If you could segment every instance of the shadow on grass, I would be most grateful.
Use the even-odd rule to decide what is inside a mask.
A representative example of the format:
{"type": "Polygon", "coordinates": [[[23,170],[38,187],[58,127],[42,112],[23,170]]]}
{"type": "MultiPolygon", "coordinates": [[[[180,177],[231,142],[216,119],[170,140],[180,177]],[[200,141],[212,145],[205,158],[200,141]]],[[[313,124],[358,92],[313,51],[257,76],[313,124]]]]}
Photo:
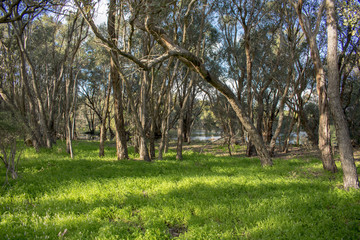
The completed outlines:
{"type": "Polygon", "coordinates": [[[72,239],[92,239],[96,238],[109,239],[138,238],[151,239],[165,239],[175,237],[193,239],[235,239],[240,238],[267,239],[335,239],[339,238],[352,239],[360,234],[360,203],[355,197],[360,197],[358,193],[343,193],[339,195],[328,182],[328,176],[324,174],[318,176],[306,175],[302,171],[308,168],[314,169],[314,160],[296,160],[278,161],[273,168],[261,168],[259,160],[230,157],[217,157],[187,152],[183,162],[172,160],[172,154],[168,155],[165,160],[149,163],[138,161],[112,161],[108,159],[100,160],[84,154],[75,160],[53,159],[34,160],[24,165],[22,177],[8,192],[4,192],[3,200],[0,204],[1,213],[0,239],[29,238],[57,238],[57,234],[67,229],[66,237],[72,239]]]}

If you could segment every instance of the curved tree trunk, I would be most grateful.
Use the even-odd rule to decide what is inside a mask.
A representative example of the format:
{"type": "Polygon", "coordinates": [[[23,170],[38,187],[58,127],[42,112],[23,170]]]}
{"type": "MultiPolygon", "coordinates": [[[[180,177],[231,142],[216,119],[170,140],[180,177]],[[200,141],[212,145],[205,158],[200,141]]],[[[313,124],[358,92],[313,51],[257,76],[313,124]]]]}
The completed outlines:
{"type": "MultiPolygon", "coordinates": [[[[243,108],[235,95],[230,88],[219,80],[215,75],[211,74],[202,61],[202,60],[197,57],[191,53],[187,50],[173,43],[170,39],[166,34],[163,29],[159,28],[154,25],[147,25],[147,27],[142,29],[149,31],[162,46],[170,52],[171,52],[181,61],[188,66],[193,70],[199,74],[203,79],[214,87],[224,95],[232,107],[240,121],[241,121],[244,127],[251,137],[261,162],[262,166],[272,166],[272,161],[262,138],[253,124],[249,116],[245,112],[243,108]]],[[[137,27],[141,27],[141,25],[137,27]]]]}
{"type": "MultiPolygon", "coordinates": [[[[241,105],[238,99],[229,87],[225,84],[216,76],[210,73],[201,59],[186,49],[185,49],[174,43],[170,37],[168,37],[164,29],[158,27],[157,24],[152,22],[153,16],[152,16],[155,12],[150,3],[144,14],[147,16],[137,17],[134,21],[134,26],[142,30],[150,33],[154,38],[166,51],[166,53],[146,64],[138,59],[134,56],[128,53],[123,52],[101,35],[93,21],[89,17],[81,8],[79,1],[74,1],[98,38],[112,49],[135,63],[144,69],[148,69],[155,64],[171,56],[173,56],[177,58],[191,69],[199,74],[204,80],[210,84],[224,95],[234,110],[241,123],[242,123],[245,129],[250,135],[258,153],[262,166],[272,166],[272,161],[262,138],[253,125],[251,120],[241,105]]],[[[120,66],[117,66],[118,72],[121,72],[120,66]]],[[[125,81],[127,85],[129,84],[125,81]]]]}
{"type": "Polygon", "coordinates": [[[327,8],[327,20],[328,42],[327,62],[328,64],[328,78],[329,84],[328,88],[330,107],[335,122],[336,134],[339,145],[340,159],[344,175],[343,174],[344,189],[353,188],[359,189],[359,182],[356,167],[354,161],[353,152],[348,127],[340,101],[339,84],[339,79],[337,49],[337,27],[335,9],[335,0],[326,0],[327,8]]]}

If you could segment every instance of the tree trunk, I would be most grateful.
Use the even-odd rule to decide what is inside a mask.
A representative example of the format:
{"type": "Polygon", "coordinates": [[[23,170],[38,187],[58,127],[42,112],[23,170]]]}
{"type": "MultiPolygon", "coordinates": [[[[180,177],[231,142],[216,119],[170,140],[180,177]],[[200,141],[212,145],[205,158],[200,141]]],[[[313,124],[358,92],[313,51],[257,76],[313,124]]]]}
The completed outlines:
{"type": "Polygon", "coordinates": [[[99,151],[99,155],[100,157],[104,156],[104,145],[106,138],[106,126],[107,118],[109,114],[109,105],[111,90],[111,74],[109,77],[108,88],[106,93],[105,106],[104,105],[102,120],[100,128],[100,134],[99,151]]]}
{"type": "Polygon", "coordinates": [[[146,103],[147,105],[147,96],[148,80],[149,82],[148,75],[148,71],[143,71],[143,77],[141,82],[140,97],[140,120],[143,131],[140,131],[140,136],[139,134],[140,140],[139,147],[140,159],[143,160],[147,161],[151,161],[151,159],[149,155],[148,146],[147,148],[146,130],[145,130],[147,126],[146,121],[147,111],[146,103]]]}
{"type": "Polygon", "coordinates": [[[182,151],[182,147],[184,139],[183,140],[184,134],[183,136],[184,128],[184,115],[186,114],[185,112],[188,102],[191,92],[192,87],[195,81],[194,78],[195,80],[194,74],[191,74],[191,78],[186,95],[184,98],[180,111],[178,123],[177,138],[177,152],[176,159],[179,160],[183,160],[182,151]]]}
{"type": "Polygon", "coordinates": [[[337,139],[339,145],[340,159],[343,172],[344,189],[353,188],[359,189],[359,184],[357,170],[354,161],[353,152],[347,122],[344,115],[340,101],[339,86],[338,58],[337,53],[337,28],[335,8],[335,0],[326,0],[327,10],[327,23],[328,45],[327,55],[328,71],[328,79],[329,83],[328,90],[331,111],[334,119],[337,139]]]}
{"type": "Polygon", "coordinates": [[[162,134],[159,147],[159,152],[158,159],[161,160],[163,159],[163,153],[166,153],[168,144],[167,145],[168,138],[168,134],[170,121],[171,107],[171,89],[172,83],[174,78],[172,78],[169,84],[167,91],[165,100],[164,115],[166,117],[163,117],[161,125],[161,132],[162,134]]]}
{"type": "MultiPolygon", "coordinates": [[[[246,88],[247,94],[247,113],[249,117],[250,122],[252,123],[253,114],[252,103],[252,95],[251,91],[252,87],[252,69],[253,61],[251,55],[250,35],[249,31],[251,31],[247,28],[245,28],[245,39],[244,37],[245,45],[246,65],[246,70],[247,76],[246,74],[247,82],[246,88]]],[[[256,149],[252,142],[252,138],[250,132],[248,136],[248,141],[247,145],[246,154],[248,157],[256,155],[256,149]]],[[[260,136],[261,136],[259,132],[258,132],[260,136]]]]}
{"type": "Polygon", "coordinates": [[[149,102],[150,108],[149,106],[150,112],[150,117],[149,145],[149,151],[150,157],[151,159],[155,159],[156,155],[155,150],[155,141],[156,121],[156,115],[158,111],[158,107],[160,107],[155,104],[156,101],[154,91],[154,82],[155,78],[153,69],[152,68],[151,77],[150,92],[149,96],[151,96],[149,100],[149,102]]]}
{"type": "MultiPolygon", "coordinates": [[[[71,82],[72,80],[73,82],[72,70],[70,70],[70,73],[66,80],[65,93],[65,124],[66,132],[65,130],[66,141],[66,145],[67,153],[69,153],[71,158],[73,159],[74,156],[73,155],[72,140],[71,135],[72,130],[71,128],[72,126],[70,117],[71,111],[70,103],[71,99],[71,87],[70,88],[71,82]]],[[[74,96],[72,96],[72,97],[76,97],[74,96]]]]}
{"type": "Polygon", "coordinates": [[[311,51],[311,55],[314,65],[315,69],[316,87],[318,95],[319,115],[319,131],[318,129],[319,137],[318,146],[320,150],[321,154],[322,161],[324,169],[333,173],[337,171],[337,169],[333,158],[331,152],[330,130],[329,127],[329,113],[327,97],[326,88],[326,84],[323,67],[320,56],[316,40],[317,35],[319,30],[319,26],[321,19],[323,5],[320,6],[316,22],[315,31],[312,31],[307,18],[304,22],[305,17],[302,12],[302,1],[300,1],[297,6],[296,9],[300,24],[304,32],[311,51]]]}
{"type": "Polygon", "coordinates": [[[182,152],[183,138],[183,130],[184,126],[183,113],[181,109],[180,112],[181,110],[178,122],[177,137],[177,145],[176,152],[177,150],[176,159],[179,160],[183,160],[182,152]]]}
{"type": "Polygon", "coordinates": [[[155,121],[154,114],[151,118],[150,134],[149,141],[149,150],[151,159],[154,159],[156,157],[155,154],[155,121]]]}
{"type": "Polygon", "coordinates": [[[161,129],[162,134],[159,147],[158,159],[161,160],[163,159],[163,153],[165,144],[165,140],[166,124],[166,119],[164,120],[162,120],[162,124],[161,129]]]}
{"type": "Polygon", "coordinates": [[[171,91],[168,97],[168,105],[166,121],[164,139],[164,153],[167,153],[169,148],[169,136],[170,120],[170,116],[172,107],[171,106],[171,91]]]}
{"type": "Polygon", "coordinates": [[[237,116],[242,123],[244,127],[251,137],[253,142],[255,146],[261,162],[262,166],[271,166],[272,162],[271,158],[267,150],[262,138],[252,123],[251,119],[245,112],[243,108],[235,95],[230,88],[223,83],[214,75],[209,72],[202,61],[197,57],[191,53],[187,50],[180,47],[174,44],[166,34],[163,29],[157,27],[153,25],[149,25],[144,29],[149,31],[162,46],[166,49],[176,53],[176,57],[185,64],[195,71],[200,74],[203,79],[214,87],[219,91],[225,96],[235,112],[237,116]]]}
{"type": "Polygon", "coordinates": [[[279,109],[279,115],[278,124],[274,134],[270,142],[270,155],[273,156],[274,154],[275,147],[276,143],[276,140],[280,134],[283,122],[284,116],[284,108],[286,100],[286,98],[290,84],[290,80],[292,76],[292,67],[290,67],[290,71],[288,76],[286,86],[281,99],[279,109]]]}
{"type": "Polygon", "coordinates": [[[323,68],[321,67],[316,70],[317,88],[318,95],[319,113],[319,140],[318,144],[321,154],[322,161],[324,169],[334,173],[338,171],[334,160],[332,156],[331,147],[330,129],[329,118],[329,110],[326,91],[326,85],[323,68]]]}
{"type": "MultiPolygon", "coordinates": [[[[174,43],[172,39],[168,37],[164,29],[160,28],[156,23],[152,22],[152,17],[151,8],[149,8],[149,13],[143,18],[139,18],[134,19],[134,25],[141,30],[149,32],[154,38],[167,52],[167,53],[156,59],[151,63],[157,63],[170,55],[174,56],[181,61],[191,69],[198,73],[201,77],[224,95],[230,103],[236,114],[246,130],[252,137],[261,162],[262,166],[271,166],[272,162],[271,158],[266,148],[262,138],[254,126],[235,95],[230,88],[221,81],[220,81],[218,77],[210,73],[201,59],[187,50],[174,43]],[[145,19],[147,21],[141,21],[145,19]]],[[[109,43],[109,41],[101,35],[93,21],[86,16],[86,14],[81,8],[78,1],[74,1],[86,19],[97,37],[104,43],[110,47],[135,63],[139,66],[145,69],[149,69],[149,66],[145,64],[131,54],[125,53],[119,49],[113,44],[109,43]]],[[[119,64],[117,64],[118,73],[121,71],[119,64]]]]}
{"type": "MultiPolygon", "coordinates": [[[[116,128],[115,129],[117,155],[117,160],[124,159],[128,159],[128,153],[126,137],[124,120],[123,113],[122,88],[122,84],[120,80],[118,72],[115,65],[115,61],[117,61],[118,56],[116,51],[111,50],[110,69],[110,75],[112,83],[113,90],[114,106],[114,115],[116,128]]],[[[108,32],[114,44],[118,43],[117,42],[117,36],[115,24],[116,6],[116,0],[110,0],[109,6],[108,21],[108,32]]]]}
{"type": "MultiPolygon", "coordinates": [[[[288,151],[288,142],[292,132],[294,126],[296,122],[296,118],[294,115],[293,117],[287,132],[284,136],[284,141],[282,151],[285,153],[289,152],[288,151]]],[[[290,117],[290,114],[289,115],[290,117]]]]}

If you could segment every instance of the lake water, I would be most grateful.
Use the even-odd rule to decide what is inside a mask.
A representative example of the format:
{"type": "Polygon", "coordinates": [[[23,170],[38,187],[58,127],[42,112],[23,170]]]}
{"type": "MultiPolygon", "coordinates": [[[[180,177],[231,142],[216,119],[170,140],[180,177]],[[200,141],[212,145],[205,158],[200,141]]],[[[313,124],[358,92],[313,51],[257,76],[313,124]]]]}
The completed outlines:
{"type": "MultiPolygon", "coordinates": [[[[214,141],[219,139],[223,136],[221,136],[221,132],[211,132],[203,130],[196,130],[191,133],[191,140],[210,141],[214,141]]],[[[299,136],[300,136],[299,141],[300,144],[304,144],[304,143],[308,142],[308,138],[306,132],[300,131],[299,136]]],[[[293,133],[290,135],[289,144],[296,144],[297,137],[297,133],[293,133]]],[[[279,144],[280,140],[282,145],[284,138],[283,140],[284,135],[282,134],[281,133],[278,139],[277,140],[278,145],[279,144]]]]}
{"type": "Polygon", "coordinates": [[[191,140],[208,141],[213,141],[217,140],[221,138],[221,132],[211,132],[203,130],[196,130],[191,133],[191,140]]]}

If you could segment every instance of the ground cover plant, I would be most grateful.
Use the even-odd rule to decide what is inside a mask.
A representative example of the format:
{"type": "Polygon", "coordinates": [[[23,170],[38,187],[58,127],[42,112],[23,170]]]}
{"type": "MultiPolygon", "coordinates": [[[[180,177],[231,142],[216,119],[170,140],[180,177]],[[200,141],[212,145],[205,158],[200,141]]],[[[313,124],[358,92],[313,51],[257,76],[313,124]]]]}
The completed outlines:
{"type": "MultiPolygon", "coordinates": [[[[42,149],[38,154],[31,148],[24,150],[22,164],[19,168],[19,179],[8,184],[0,190],[0,239],[208,239],[360,239],[360,190],[342,190],[342,171],[334,175],[324,172],[321,162],[318,158],[307,155],[285,159],[274,159],[274,167],[262,168],[259,159],[234,156],[218,156],[210,154],[200,154],[190,150],[184,151],[184,161],[175,161],[176,151],[170,151],[162,161],[147,162],[134,160],[116,161],[114,144],[108,144],[105,158],[98,158],[98,142],[79,141],[74,143],[75,159],[70,159],[65,150],[65,144],[60,142],[52,149],[42,149]]],[[[5,176],[5,170],[1,169],[1,178],[5,176]]],[[[130,151],[130,158],[138,157],[130,151]]]]}

